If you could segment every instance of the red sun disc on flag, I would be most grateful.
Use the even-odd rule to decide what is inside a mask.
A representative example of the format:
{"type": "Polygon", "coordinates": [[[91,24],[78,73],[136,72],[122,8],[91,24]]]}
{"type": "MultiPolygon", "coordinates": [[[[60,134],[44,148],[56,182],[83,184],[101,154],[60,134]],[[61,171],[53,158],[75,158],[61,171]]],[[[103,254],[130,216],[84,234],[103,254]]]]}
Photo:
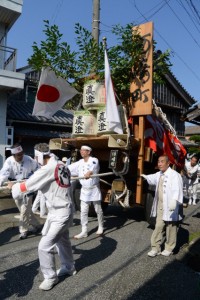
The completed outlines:
{"type": "Polygon", "coordinates": [[[43,84],[44,85],[41,85],[37,93],[37,99],[42,102],[54,102],[58,100],[60,96],[60,94],[57,88],[56,88],[52,86],[43,84]]]}

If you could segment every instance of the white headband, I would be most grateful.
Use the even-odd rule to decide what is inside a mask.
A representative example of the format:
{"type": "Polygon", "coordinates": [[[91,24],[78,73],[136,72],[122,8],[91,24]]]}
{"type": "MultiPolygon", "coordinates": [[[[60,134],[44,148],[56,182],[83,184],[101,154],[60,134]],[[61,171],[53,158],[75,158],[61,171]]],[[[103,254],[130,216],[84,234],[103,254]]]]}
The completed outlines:
{"type": "Polygon", "coordinates": [[[13,155],[17,154],[21,152],[23,152],[23,150],[21,146],[19,146],[15,148],[11,148],[11,152],[13,155]]]}
{"type": "Polygon", "coordinates": [[[44,164],[44,160],[43,159],[44,155],[50,155],[50,151],[46,152],[41,152],[35,149],[34,151],[35,153],[35,157],[37,161],[40,165],[43,165],[44,164]]]}
{"type": "Polygon", "coordinates": [[[81,147],[81,150],[85,150],[92,151],[92,148],[88,146],[84,145],[81,147]]]}

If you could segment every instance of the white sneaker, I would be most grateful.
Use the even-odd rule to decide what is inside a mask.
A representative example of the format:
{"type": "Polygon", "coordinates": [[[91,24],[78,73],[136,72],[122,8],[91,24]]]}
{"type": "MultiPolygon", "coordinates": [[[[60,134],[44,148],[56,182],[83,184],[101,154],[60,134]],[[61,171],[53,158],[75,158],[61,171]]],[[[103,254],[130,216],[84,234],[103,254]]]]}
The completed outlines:
{"type": "Polygon", "coordinates": [[[150,257],[154,257],[161,254],[160,252],[154,250],[150,250],[152,251],[148,252],[148,256],[150,257]]]}
{"type": "Polygon", "coordinates": [[[103,228],[101,227],[99,227],[96,233],[98,235],[102,235],[103,233],[103,228]]]}
{"type": "Polygon", "coordinates": [[[161,255],[168,257],[169,256],[173,253],[172,252],[167,250],[165,250],[161,252],[161,255]]]}
{"type": "Polygon", "coordinates": [[[189,200],[188,204],[191,205],[192,203],[192,199],[189,199],[189,200]]]}
{"type": "Polygon", "coordinates": [[[15,215],[14,218],[19,219],[20,219],[20,215],[15,215]]]}
{"type": "Polygon", "coordinates": [[[196,201],[194,199],[193,201],[193,205],[196,205],[196,201]]]}
{"type": "Polygon", "coordinates": [[[43,215],[40,215],[40,218],[46,219],[47,218],[47,214],[43,215]]]}
{"type": "Polygon", "coordinates": [[[32,210],[33,214],[40,215],[40,211],[39,210],[33,211],[35,210],[32,210]]]}
{"type": "Polygon", "coordinates": [[[79,239],[86,238],[88,236],[87,232],[82,232],[79,234],[74,236],[75,239],[79,239]]]}
{"type": "Polygon", "coordinates": [[[66,275],[73,276],[77,274],[77,272],[74,266],[72,269],[68,269],[66,266],[62,266],[61,268],[56,271],[58,277],[66,275]]]}
{"type": "Polygon", "coordinates": [[[53,286],[57,284],[58,282],[58,278],[56,277],[57,278],[48,279],[44,279],[44,281],[40,284],[39,289],[47,291],[53,288],[53,286]]]}
{"type": "Polygon", "coordinates": [[[20,240],[26,239],[28,235],[28,232],[27,232],[20,233],[20,237],[19,235],[20,240]]]}

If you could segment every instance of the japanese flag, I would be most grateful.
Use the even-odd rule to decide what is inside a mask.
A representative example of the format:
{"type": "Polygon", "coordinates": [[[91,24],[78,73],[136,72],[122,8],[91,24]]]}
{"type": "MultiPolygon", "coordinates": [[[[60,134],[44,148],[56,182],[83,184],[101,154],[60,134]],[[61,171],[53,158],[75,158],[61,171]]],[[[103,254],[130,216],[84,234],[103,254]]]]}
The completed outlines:
{"type": "Polygon", "coordinates": [[[110,69],[107,55],[107,51],[105,49],[105,81],[106,101],[106,115],[108,123],[109,129],[119,134],[122,134],[123,132],[121,123],[117,106],[112,82],[110,73],[110,69]]]}
{"type": "Polygon", "coordinates": [[[34,116],[42,116],[47,118],[51,118],[58,110],[62,108],[65,103],[79,92],[74,88],[64,79],[56,76],[55,72],[48,67],[42,69],[42,72],[40,78],[38,89],[35,100],[35,102],[32,114],[34,116]]]}

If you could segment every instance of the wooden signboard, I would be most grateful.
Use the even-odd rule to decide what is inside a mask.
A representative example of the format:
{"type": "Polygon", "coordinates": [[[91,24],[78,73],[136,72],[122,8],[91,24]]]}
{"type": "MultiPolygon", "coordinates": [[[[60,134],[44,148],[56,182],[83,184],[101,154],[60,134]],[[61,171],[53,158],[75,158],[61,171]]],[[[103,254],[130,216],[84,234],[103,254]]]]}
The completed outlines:
{"type": "MultiPolygon", "coordinates": [[[[129,106],[130,109],[129,114],[131,116],[139,116],[152,114],[152,96],[153,74],[153,22],[149,22],[132,28],[140,34],[143,39],[144,43],[143,42],[144,49],[143,60],[147,65],[147,67],[144,75],[141,79],[137,74],[131,84],[130,89],[130,94],[131,94],[129,106]]],[[[133,71],[134,73],[134,68],[133,71]]]]}

